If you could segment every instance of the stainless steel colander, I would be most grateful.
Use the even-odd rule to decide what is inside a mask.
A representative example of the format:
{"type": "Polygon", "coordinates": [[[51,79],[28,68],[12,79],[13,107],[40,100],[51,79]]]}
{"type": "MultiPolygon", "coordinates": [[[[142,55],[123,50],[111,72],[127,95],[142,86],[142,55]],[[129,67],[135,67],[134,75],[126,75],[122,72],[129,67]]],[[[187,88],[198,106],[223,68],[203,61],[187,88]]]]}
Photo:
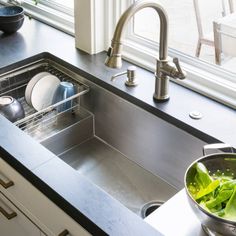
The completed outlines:
{"type": "Polygon", "coordinates": [[[185,187],[188,197],[189,203],[192,209],[195,213],[201,222],[203,228],[208,229],[212,232],[214,232],[218,235],[236,236],[236,221],[227,220],[212,214],[201,207],[193,198],[189,192],[187,186],[193,182],[193,178],[195,174],[195,170],[194,165],[198,162],[203,163],[209,171],[211,175],[215,175],[224,173],[224,175],[235,176],[236,179],[236,153],[233,153],[233,148],[232,148],[225,144],[214,144],[212,145],[208,145],[204,146],[203,150],[204,156],[198,159],[191,164],[188,168],[185,174],[185,187]],[[207,155],[205,155],[207,149],[223,149],[225,148],[230,148],[232,153],[218,153],[207,155]]]}

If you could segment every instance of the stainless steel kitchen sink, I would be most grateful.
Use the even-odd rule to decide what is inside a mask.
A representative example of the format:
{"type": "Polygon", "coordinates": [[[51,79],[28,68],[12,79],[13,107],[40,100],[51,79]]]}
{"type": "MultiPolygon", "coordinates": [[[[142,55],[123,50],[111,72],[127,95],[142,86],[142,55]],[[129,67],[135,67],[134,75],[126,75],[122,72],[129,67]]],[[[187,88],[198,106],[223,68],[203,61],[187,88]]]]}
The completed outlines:
{"type": "MultiPolygon", "coordinates": [[[[60,158],[80,173],[85,176],[91,181],[118,200],[131,210],[140,215],[142,207],[145,203],[156,200],[164,202],[176,193],[176,189],[160,178],[152,174],[134,162],[100,137],[96,136],[96,132],[93,128],[95,116],[91,116],[86,119],[73,125],[66,130],[59,133],[41,142],[46,147],[53,152],[60,158]]],[[[116,135],[114,132],[112,135],[116,135]]]]}
{"type": "MultiPolygon", "coordinates": [[[[73,116],[74,122],[55,134],[45,137],[44,129],[38,130],[36,137],[44,137],[40,142],[44,146],[77,171],[123,204],[132,211],[141,216],[142,208],[146,203],[156,201],[165,202],[177,192],[177,189],[172,186],[158,176],[151,173],[135,161],[135,152],[139,150],[145,142],[142,138],[147,139],[151,139],[152,135],[145,137],[148,134],[139,129],[143,123],[147,121],[147,112],[122,99],[110,92],[88,81],[82,81],[89,86],[90,92],[80,97],[79,106],[72,112],[68,111],[60,115],[56,123],[56,127],[61,126],[66,121],[68,125],[68,117],[73,116]],[[129,157],[128,151],[133,158],[129,157]],[[77,119],[74,117],[81,117],[77,119]]],[[[47,126],[46,132],[51,132],[47,126]]],[[[51,130],[56,130],[54,126],[51,130]]]]}
{"type": "MultiPolygon", "coordinates": [[[[73,106],[68,110],[58,113],[55,105],[41,112],[30,111],[26,118],[20,121],[15,124],[73,168],[92,182],[108,193],[138,215],[141,215],[142,207],[151,201],[164,202],[177,193],[177,188],[168,183],[164,177],[171,176],[167,155],[169,155],[169,145],[177,142],[175,134],[166,135],[175,129],[159,118],[105,89],[71,71],[55,62],[49,60],[41,68],[34,64],[31,69],[23,68],[24,73],[29,74],[26,84],[30,77],[36,73],[50,67],[51,73],[58,74],[60,78],[66,78],[74,82],[78,87],[78,96],[73,99],[73,106]]],[[[22,100],[24,93],[24,86],[19,85],[20,90],[16,94],[20,94],[18,99],[22,100]]],[[[16,72],[14,72],[14,80],[16,80],[16,72]]],[[[11,78],[10,74],[4,76],[11,78]]],[[[23,77],[19,70],[19,75],[23,77]]],[[[8,92],[4,90],[4,95],[8,92]]]]}

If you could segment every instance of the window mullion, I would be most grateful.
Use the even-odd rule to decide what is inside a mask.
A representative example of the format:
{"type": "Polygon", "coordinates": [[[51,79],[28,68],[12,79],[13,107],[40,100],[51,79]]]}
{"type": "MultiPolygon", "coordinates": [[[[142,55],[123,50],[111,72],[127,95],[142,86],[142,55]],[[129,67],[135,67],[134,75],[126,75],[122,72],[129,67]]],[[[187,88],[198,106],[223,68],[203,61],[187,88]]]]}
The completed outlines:
{"type": "Polygon", "coordinates": [[[76,47],[90,54],[98,53],[106,49],[106,38],[105,33],[107,32],[106,27],[106,22],[105,5],[107,0],[102,0],[98,1],[94,0],[74,0],[75,8],[75,37],[76,47]]]}

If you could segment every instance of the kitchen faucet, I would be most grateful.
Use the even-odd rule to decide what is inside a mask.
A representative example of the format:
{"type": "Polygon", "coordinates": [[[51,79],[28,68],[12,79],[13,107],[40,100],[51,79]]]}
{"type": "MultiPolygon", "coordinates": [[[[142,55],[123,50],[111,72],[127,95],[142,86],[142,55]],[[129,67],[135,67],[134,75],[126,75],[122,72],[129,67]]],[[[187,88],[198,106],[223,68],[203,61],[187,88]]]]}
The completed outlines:
{"type": "Polygon", "coordinates": [[[124,30],[131,17],[137,12],[144,8],[152,8],[158,13],[160,20],[160,33],[159,54],[159,58],[157,59],[155,76],[156,80],[155,85],[155,91],[153,96],[155,100],[160,101],[165,101],[169,99],[169,77],[177,79],[183,79],[186,77],[186,73],[180,67],[178,58],[173,58],[173,62],[175,66],[170,65],[168,61],[168,57],[167,53],[168,47],[168,17],[166,12],[163,7],[154,0],[139,0],[133,4],[123,13],[118,22],[111,42],[111,46],[108,50],[105,65],[112,68],[120,68],[122,65],[122,50],[123,38],[124,30]]]}

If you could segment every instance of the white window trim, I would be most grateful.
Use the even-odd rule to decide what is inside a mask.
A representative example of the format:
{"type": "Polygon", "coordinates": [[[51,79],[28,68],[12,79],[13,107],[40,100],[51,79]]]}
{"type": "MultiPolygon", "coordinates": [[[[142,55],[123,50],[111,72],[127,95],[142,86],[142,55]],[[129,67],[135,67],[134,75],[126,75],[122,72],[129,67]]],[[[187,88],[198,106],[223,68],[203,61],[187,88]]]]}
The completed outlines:
{"type": "Polygon", "coordinates": [[[76,47],[90,54],[94,54],[99,52],[104,51],[106,43],[106,39],[105,35],[107,34],[106,25],[107,18],[106,17],[105,11],[107,11],[108,4],[106,2],[110,0],[98,0],[100,1],[92,0],[74,0],[75,16],[75,43],[76,47]]]}
{"type": "MultiPolygon", "coordinates": [[[[42,5],[47,6],[56,10],[64,13],[72,17],[73,17],[74,13],[74,11],[68,7],[58,3],[58,2],[51,0],[40,0],[39,4],[44,4],[42,5]]],[[[25,1],[27,0],[23,0],[25,1]]]]}
{"type": "Polygon", "coordinates": [[[107,49],[111,41],[111,37],[113,33],[116,23],[119,18],[124,7],[124,1],[126,4],[126,0],[120,0],[118,5],[118,1],[104,0],[74,0],[75,8],[75,37],[76,47],[90,54],[95,54],[103,51],[107,49]]]}
{"type": "MultiPolygon", "coordinates": [[[[36,5],[31,1],[29,0],[21,0],[21,5],[24,9],[26,14],[30,17],[34,18],[45,23],[54,27],[71,35],[74,35],[74,19],[73,12],[71,12],[67,7],[63,8],[56,4],[53,5],[53,9],[52,6],[45,0],[40,0],[43,2],[36,5]]],[[[5,5],[10,5],[8,0],[0,0],[0,4],[1,3],[5,5]]]]}
{"type": "MultiPolygon", "coordinates": [[[[184,70],[187,72],[187,79],[183,80],[178,80],[172,79],[172,81],[188,88],[222,103],[235,109],[236,107],[236,74],[216,66],[184,54],[177,51],[169,48],[169,57],[178,57],[184,70]]],[[[159,55],[158,50],[158,45],[155,43],[132,34],[132,21],[127,32],[127,36],[125,37],[123,51],[123,58],[131,62],[141,66],[151,71],[155,71],[156,65],[156,59],[159,55]]],[[[124,0],[122,4],[118,1],[116,2],[117,6],[115,7],[121,9],[121,13],[134,1],[130,0],[124,0]]],[[[157,31],[158,34],[158,28],[157,31]]]]}

